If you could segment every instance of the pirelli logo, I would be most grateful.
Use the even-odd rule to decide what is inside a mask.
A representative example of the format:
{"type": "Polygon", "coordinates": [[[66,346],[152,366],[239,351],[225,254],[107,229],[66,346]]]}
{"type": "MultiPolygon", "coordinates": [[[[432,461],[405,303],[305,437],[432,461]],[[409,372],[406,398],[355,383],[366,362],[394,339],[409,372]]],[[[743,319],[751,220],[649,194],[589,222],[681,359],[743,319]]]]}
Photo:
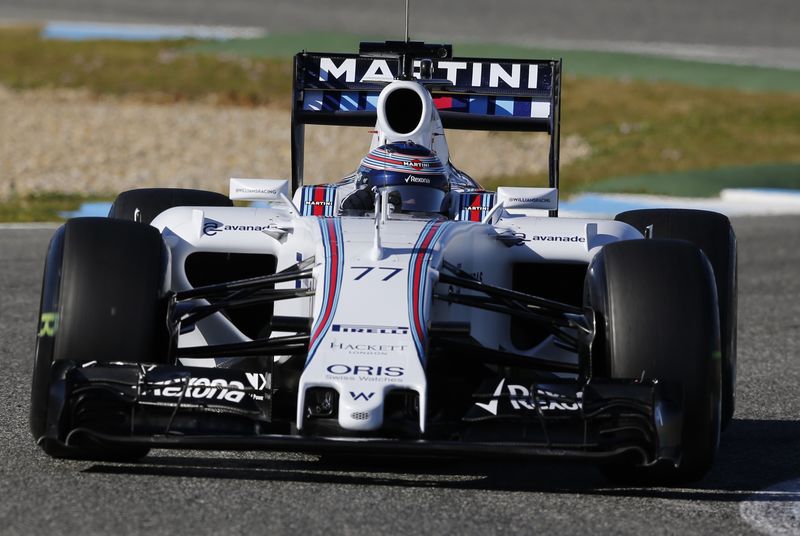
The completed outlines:
{"type": "Polygon", "coordinates": [[[331,327],[333,332],[348,333],[377,334],[387,334],[406,335],[409,331],[408,327],[385,326],[363,325],[355,325],[335,324],[331,327]]]}

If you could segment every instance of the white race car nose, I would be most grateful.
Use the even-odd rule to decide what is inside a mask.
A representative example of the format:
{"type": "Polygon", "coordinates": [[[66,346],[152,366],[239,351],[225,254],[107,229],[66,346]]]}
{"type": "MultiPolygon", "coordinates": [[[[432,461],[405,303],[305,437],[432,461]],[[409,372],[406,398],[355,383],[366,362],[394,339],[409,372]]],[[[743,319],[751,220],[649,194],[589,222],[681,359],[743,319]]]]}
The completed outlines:
{"type": "Polygon", "coordinates": [[[340,393],[338,421],[341,427],[348,430],[371,431],[379,429],[383,424],[384,413],[383,409],[384,403],[384,392],[380,389],[371,388],[365,385],[365,388],[356,387],[350,390],[340,393]]]}

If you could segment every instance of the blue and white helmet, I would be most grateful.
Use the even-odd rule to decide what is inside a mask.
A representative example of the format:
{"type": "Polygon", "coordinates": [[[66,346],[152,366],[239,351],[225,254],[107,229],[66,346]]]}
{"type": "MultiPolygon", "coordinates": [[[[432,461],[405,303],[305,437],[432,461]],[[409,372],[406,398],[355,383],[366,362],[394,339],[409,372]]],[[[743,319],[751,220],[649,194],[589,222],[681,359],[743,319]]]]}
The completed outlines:
{"type": "Polygon", "coordinates": [[[409,141],[387,144],[373,149],[362,160],[358,170],[359,176],[357,184],[358,189],[367,188],[371,190],[378,188],[386,195],[397,211],[410,212],[428,212],[441,213],[447,210],[446,203],[447,195],[450,189],[445,167],[437,155],[425,147],[409,141]]]}

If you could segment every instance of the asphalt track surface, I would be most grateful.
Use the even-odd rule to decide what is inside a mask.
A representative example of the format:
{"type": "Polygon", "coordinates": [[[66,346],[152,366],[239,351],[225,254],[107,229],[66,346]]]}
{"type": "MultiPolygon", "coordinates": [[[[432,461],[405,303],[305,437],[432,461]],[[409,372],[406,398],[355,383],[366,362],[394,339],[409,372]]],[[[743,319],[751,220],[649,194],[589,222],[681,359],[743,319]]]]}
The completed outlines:
{"type": "MultiPolygon", "coordinates": [[[[495,42],[599,41],[720,45],[730,47],[777,47],[800,48],[800,3],[795,0],[558,0],[460,0],[411,0],[412,20],[412,37],[482,40],[495,42]]],[[[401,38],[404,30],[404,1],[344,0],[329,2],[318,0],[228,0],[221,2],[213,0],[69,0],[0,0],[0,18],[72,20],[249,26],[263,27],[273,32],[320,31],[385,35],[389,38],[401,38]]]]}
{"type": "Polygon", "coordinates": [[[50,460],[34,444],[28,429],[29,386],[43,256],[52,230],[0,229],[0,477],[0,534],[141,534],[212,533],[381,534],[414,533],[515,534],[743,534],[755,532],[740,516],[741,501],[800,501],[800,493],[775,493],[759,491],[800,476],[800,399],[797,395],[800,373],[800,217],[742,218],[733,222],[739,239],[739,397],[736,418],[723,438],[719,457],[709,477],[689,488],[623,488],[610,486],[592,466],[545,463],[482,463],[348,459],[329,459],[279,453],[254,453],[154,451],[140,463],[124,464],[50,460]]]}

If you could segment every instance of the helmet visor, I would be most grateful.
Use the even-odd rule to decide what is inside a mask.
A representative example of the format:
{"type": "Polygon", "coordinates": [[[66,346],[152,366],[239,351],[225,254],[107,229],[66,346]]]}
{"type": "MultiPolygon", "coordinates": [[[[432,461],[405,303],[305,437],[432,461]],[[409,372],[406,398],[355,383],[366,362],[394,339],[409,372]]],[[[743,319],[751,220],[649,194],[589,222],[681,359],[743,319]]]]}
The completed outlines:
{"type": "Polygon", "coordinates": [[[408,212],[424,212],[441,213],[445,209],[444,204],[446,193],[442,190],[425,186],[411,185],[399,185],[397,186],[386,186],[380,188],[382,194],[388,196],[388,202],[393,205],[395,211],[408,212]]]}

